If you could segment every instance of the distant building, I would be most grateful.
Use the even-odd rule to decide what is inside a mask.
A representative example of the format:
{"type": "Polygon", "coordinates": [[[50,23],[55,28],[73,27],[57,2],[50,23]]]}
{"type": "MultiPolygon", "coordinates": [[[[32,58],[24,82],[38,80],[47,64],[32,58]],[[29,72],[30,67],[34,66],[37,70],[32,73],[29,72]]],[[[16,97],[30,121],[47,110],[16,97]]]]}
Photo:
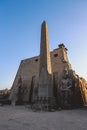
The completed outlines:
{"type": "Polygon", "coordinates": [[[14,104],[21,104],[28,103],[33,104],[39,107],[39,106],[42,108],[48,106],[54,106],[64,108],[69,108],[82,106],[87,104],[87,81],[86,83],[85,79],[81,78],[73,71],[70,63],[69,62],[67,55],[67,49],[64,44],[60,44],[59,47],[50,52],[48,36],[48,30],[46,22],[44,21],[41,26],[41,36],[40,51],[40,55],[32,58],[26,59],[21,61],[18,71],[11,89],[10,99],[13,105],[14,104]]]}
{"type": "Polygon", "coordinates": [[[9,98],[10,92],[10,90],[6,88],[7,89],[0,90],[0,105],[9,104],[10,104],[9,98]]]}

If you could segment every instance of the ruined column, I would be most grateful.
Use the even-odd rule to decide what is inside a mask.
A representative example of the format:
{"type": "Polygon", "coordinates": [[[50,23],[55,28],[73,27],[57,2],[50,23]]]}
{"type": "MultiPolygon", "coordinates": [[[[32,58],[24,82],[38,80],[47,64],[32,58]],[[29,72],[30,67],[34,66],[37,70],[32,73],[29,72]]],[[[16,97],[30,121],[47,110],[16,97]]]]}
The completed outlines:
{"type": "Polygon", "coordinates": [[[42,103],[44,99],[49,100],[53,97],[53,92],[52,73],[51,61],[50,52],[49,44],[48,35],[48,28],[46,22],[44,21],[41,26],[41,36],[40,51],[40,60],[39,75],[39,82],[38,95],[39,99],[42,100],[42,103]]]}

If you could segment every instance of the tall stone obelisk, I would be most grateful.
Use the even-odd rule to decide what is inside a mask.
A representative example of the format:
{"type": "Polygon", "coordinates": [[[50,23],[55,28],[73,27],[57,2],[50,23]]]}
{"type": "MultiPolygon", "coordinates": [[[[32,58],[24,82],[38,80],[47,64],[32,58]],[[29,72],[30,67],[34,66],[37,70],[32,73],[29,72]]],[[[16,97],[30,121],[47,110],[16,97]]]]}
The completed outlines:
{"type": "Polygon", "coordinates": [[[48,28],[46,22],[44,21],[41,26],[41,36],[40,51],[40,60],[39,75],[39,82],[38,95],[40,102],[42,99],[42,103],[44,99],[49,100],[53,97],[53,96],[52,92],[53,94],[52,76],[52,70],[51,63],[50,50],[49,46],[48,33],[48,28]]]}

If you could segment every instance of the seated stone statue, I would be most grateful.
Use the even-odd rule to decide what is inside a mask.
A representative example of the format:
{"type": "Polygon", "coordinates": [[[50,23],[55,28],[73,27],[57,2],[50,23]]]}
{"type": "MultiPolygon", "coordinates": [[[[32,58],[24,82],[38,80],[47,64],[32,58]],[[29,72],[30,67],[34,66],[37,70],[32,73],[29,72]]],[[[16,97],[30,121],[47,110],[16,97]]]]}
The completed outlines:
{"type": "Polygon", "coordinates": [[[67,68],[65,68],[63,73],[63,77],[61,81],[61,84],[60,89],[64,91],[65,90],[69,90],[72,86],[72,80],[69,76],[69,74],[67,68]]]}
{"type": "Polygon", "coordinates": [[[71,101],[70,102],[72,95],[72,89],[71,91],[72,85],[72,80],[69,76],[68,70],[66,69],[64,69],[63,76],[61,80],[60,90],[61,92],[61,101],[64,106],[68,106],[69,105],[71,101]]]}

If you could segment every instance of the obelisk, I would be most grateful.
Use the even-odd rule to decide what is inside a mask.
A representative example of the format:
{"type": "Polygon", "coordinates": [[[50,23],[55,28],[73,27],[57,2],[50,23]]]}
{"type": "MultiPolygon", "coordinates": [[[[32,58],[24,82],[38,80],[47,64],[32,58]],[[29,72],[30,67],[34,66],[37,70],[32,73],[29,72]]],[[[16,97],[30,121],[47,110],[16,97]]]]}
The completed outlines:
{"type": "Polygon", "coordinates": [[[41,36],[40,51],[40,59],[39,74],[39,82],[38,95],[40,102],[42,99],[42,103],[44,99],[48,100],[48,99],[50,100],[52,98],[53,94],[52,95],[53,91],[52,78],[52,70],[51,63],[50,50],[49,46],[48,33],[48,29],[47,25],[45,21],[44,20],[41,26],[41,36]]]}

